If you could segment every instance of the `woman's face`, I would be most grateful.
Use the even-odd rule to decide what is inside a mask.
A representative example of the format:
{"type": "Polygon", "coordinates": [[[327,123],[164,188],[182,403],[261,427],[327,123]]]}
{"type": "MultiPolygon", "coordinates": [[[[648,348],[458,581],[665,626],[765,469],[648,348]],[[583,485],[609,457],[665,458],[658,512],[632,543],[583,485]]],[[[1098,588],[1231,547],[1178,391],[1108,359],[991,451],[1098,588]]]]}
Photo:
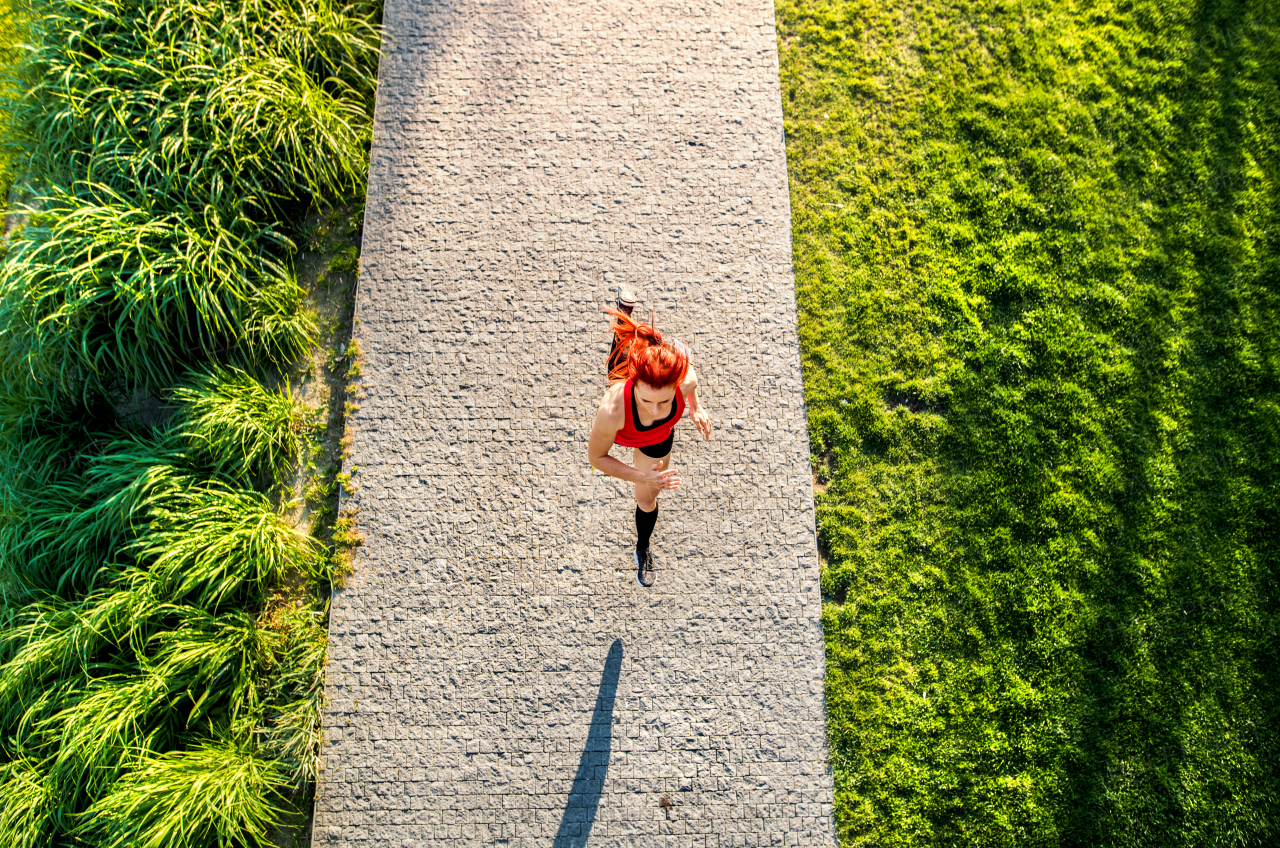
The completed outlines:
{"type": "Polygon", "coordinates": [[[640,411],[646,418],[657,419],[665,418],[672,410],[672,405],[677,389],[676,385],[658,389],[640,380],[635,380],[633,384],[635,401],[640,411]]]}

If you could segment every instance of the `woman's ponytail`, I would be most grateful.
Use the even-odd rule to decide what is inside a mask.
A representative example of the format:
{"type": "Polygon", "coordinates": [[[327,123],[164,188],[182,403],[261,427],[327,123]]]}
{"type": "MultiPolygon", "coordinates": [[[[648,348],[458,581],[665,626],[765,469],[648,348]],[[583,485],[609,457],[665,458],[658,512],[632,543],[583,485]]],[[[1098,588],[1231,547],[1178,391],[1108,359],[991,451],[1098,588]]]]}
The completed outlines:
{"type": "Polygon", "coordinates": [[[617,364],[609,375],[610,381],[639,380],[657,389],[679,384],[687,375],[689,366],[688,355],[683,345],[665,343],[662,334],[652,325],[639,322],[619,310],[605,307],[604,311],[613,317],[612,327],[617,339],[617,347],[626,354],[616,359],[617,364]]]}

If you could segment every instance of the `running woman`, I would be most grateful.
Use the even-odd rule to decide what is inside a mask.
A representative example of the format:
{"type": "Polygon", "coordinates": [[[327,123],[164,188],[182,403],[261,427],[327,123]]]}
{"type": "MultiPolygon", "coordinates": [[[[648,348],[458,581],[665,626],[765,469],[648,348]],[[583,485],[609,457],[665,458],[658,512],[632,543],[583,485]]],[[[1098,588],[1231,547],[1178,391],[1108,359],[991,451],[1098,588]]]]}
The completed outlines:
{"type": "Polygon", "coordinates": [[[613,317],[612,328],[616,337],[608,361],[610,385],[598,407],[588,443],[589,458],[593,467],[610,476],[632,482],[635,486],[637,542],[633,557],[637,568],[636,581],[645,588],[653,585],[656,576],[649,542],[658,516],[657,496],[665,489],[675,489],[682,483],[676,470],[669,468],[675,425],[687,409],[697,430],[709,441],[712,422],[697,400],[697,377],[684,346],[678,342],[669,342],[651,325],[637,322],[628,314],[635,298],[624,291],[617,309],[604,309],[613,317]],[[631,466],[609,455],[612,444],[633,448],[633,461],[631,466]]]}

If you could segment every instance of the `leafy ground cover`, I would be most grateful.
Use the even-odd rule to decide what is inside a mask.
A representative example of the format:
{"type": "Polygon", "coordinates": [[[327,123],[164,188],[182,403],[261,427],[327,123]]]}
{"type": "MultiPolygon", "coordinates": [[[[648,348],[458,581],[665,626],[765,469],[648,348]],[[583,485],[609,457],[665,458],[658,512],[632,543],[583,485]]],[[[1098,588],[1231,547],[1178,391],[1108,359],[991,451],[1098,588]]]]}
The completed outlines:
{"type": "Polygon", "coordinates": [[[1280,4],[1222,0],[779,0],[777,7],[801,331],[824,573],[828,719],[843,845],[1124,846],[1273,845],[1280,837],[1280,673],[1277,669],[1280,532],[1280,4]]]}
{"type": "Polygon", "coordinates": [[[378,4],[290,0],[87,0],[71,3],[40,0],[22,8],[29,27],[8,40],[30,43],[9,78],[31,81],[5,102],[11,171],[22,188],[15,229],[0,245],[0,552],[0,842],[7,846],[242,846],[303,841],[316,772],[328,597],[354,535],[351,518],[336,515],[346,380],[358,367],[358,352],[349,343],[355,259],[379,45],[378,4]]]}

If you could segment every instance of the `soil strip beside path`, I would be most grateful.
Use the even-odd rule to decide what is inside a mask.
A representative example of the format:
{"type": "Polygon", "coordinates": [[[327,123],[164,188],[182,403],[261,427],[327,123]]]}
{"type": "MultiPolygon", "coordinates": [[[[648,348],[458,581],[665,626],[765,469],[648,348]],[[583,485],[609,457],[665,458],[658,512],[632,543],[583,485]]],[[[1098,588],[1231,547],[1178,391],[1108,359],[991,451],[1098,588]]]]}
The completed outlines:
{"type": "Polygon", "coordinates": [[[388,0],[357,312],[365,381],[359,410],[350,415],[362,549],[332,611],[324,753],[314,844],[326,846],[737,846],[833,844],[832,790],[823,719],[823,655],[812,493],[790,258],[789,209],[772,4],[755,0],[700,5],[673,3],[388,0]],[[685,483],[659,500],[657,586],[637,587],[630,555],[635,533],[630,487],[589,468],[585,441],[604,382],[607,322],[600,311],[622,281],[641,291],[640,311],[690,347],[716,431],[702,443],[687,420],[679,424],[673,461],[685,483]]]}

